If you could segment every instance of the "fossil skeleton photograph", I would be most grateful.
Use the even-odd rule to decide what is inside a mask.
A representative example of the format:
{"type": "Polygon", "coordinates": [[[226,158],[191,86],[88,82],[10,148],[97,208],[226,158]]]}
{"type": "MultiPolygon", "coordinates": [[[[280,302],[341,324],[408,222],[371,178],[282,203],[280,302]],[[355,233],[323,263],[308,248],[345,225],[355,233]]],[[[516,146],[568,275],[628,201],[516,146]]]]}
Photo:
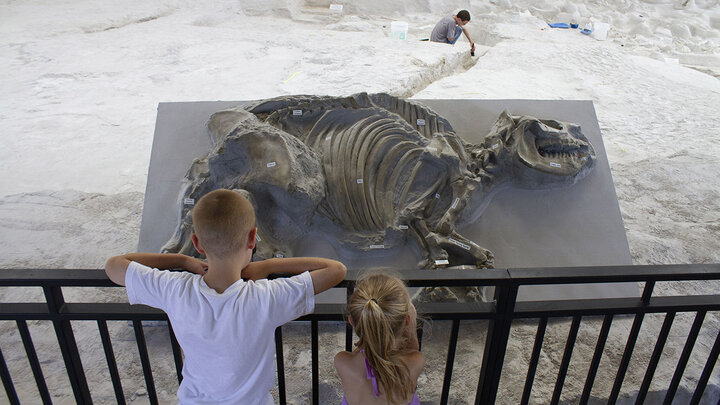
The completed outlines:
{"type": "Polygon", "coordinates": [[[461,222],[478,218],[497,190],[506,185],[532,189],[568,187],[585,177],[593,168],[595,151],[577,124],[511,114],[504,110],[481,143],[471,145],[459,137],[445,118],[419,103],[384,94],[362,93],[346,97],[290,96],[259,101],[213,114],[206,125],[213,145],[208,154],[194,160],[185,177],[178,201],[178,223],[174,236],[163,246],[163,252],[176,252],[198,256],[191,243],[192,223],[191,212],[194,202],[210,191],[221,188],[234,190],[248,197],[256,209],[259,240],[255,259],[292,256],[294,247],[314,229],[321,229],[342,252],[365,254],[415,242],[420,260],[409,267],[430,268],[462,267],[493,268],[493,253],[456,232],[461,222]]]}

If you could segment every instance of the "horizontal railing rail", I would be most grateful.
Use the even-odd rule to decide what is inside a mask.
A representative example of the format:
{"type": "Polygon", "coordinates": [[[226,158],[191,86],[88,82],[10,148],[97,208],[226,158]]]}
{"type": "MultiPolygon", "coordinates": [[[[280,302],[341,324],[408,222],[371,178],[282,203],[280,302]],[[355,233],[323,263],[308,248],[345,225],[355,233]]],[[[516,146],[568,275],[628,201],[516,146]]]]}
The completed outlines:
{"type": "MultiPolygon", "coordinates": [[[[550,404],[559,402],[582,317],[601,316],[603,321],[580,401],[588,403],[613,318],[618,315],[635,316],[608,400],[611,404],[617,400],[645,314],[660,313],[666,315],[637,397],[637,403],[642,403],[647,394],[676,312],[694,312],[696,316],[665,397],[666,404],[673,400],[707,312],[720,311],[720,295],[653,296],[656,282],[677,281],[720,280],[720,264],[699,264],[694,265],[664,265],[472,270],[409,270],[399,272],[409,287],[456,287],[479,286],[494,287],[494,299],[490,302],[456,303],[418,303],[418,310],[428,319],[452,321],[440,403],[447,403],[458,339],[458,331],[461,320],[487,320],[487,331],[475,400],[476,404],[495,403],[512,322],[521,319],[538,319],[538,324],[521,402],[528,404],[548,322],[550,318],[571,317],[572,321],[550,404]],[[624,282],[644,283],[642,294],[637,297],[535,301],[517,301],[520,287],[538,285],[620,283],[624,282]]],[[[39,397],[45,403],[51,403],[51,393],[44,381],[42,369],[26,321],[41,320],[52,322],[74,395],[77,403],[91,403],[92,399],[70,321],[96,321],[118,403],[126,403],[106,321],[123,320],[132,322],[150,403],[157,403],[158,399],[141,321],[168,321],[165,312],[149,307],[116,302],[88,303],[65,302],[62,287],[116,287],[101,270],[77,269],[0,269],[0,287],[42,287],[45,302],[0,302],[0,320],[15,321],[36,381],[39,397]]],[[[297,319],[311,323],[312,363],[312,401],[319,404],[318,339],[318,322],[344,320],[345,303],[317,303],[314,313],[297,319]]],[[[694,391],[691,403],[699,403],[720,353],[720,332],[717,336],[694,391]]],[[[276,331],[278,382],[280,404],[286,402],[282,327],[276,331]]],[[[10,404],[20,402],[0,346],[0,375],[10,404]]],[[[178,382],[182,379],[182,353],[170,325],[168,325],[178,382]]],[[[354,284],[365,272],[351,270],[337,288],[346,288],[349,297],[354,284]]],[[[352,347],[352,332],[348,325],[346,329],[346,351],[352,347]]],[[[422,328],[419,335],[422,344],[422,328]]]]}

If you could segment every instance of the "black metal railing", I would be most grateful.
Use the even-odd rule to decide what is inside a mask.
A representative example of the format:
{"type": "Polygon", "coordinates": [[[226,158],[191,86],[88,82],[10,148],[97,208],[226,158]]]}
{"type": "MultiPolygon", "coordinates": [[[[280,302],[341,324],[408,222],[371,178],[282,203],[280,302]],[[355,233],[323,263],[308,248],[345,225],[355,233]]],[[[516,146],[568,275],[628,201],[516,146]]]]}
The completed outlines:
{"type": "MultiPolygon", "coordinates": [[[[470,286],[494,286],[494,301],[483,303],[422,303],[417,308],[427,319],[452,321],[443,382],[439,392],[441,405],[448,402],[461,320],[487,320],[487,330],[475,400],[475,404],[491,404],[496,400],[513,320],[537,319],[538,323],[521,398],[522,405],[529,402],[549,319],[573,317],[550,403],[559,404],[579,328],[584,317],[602,317],[602,323],[579,401],[585,405],[589,400],[613,320],[620,315],[634,316],[633,321],[607,402],[612,404],[618,399],[645,315],[659,313],[665,316],[636,398],[636,403],[642,404],[646,398],[676,314],[684,311],[696,314],[665,395],[664,403],[671,403],[676,394],[707,313],[720,310],[720,293],[708,295],[653,296],[656,283],[665,281],[720,280],[720,264],[699,265],[623,266],[559,268],[472,270],[402,271],[409,287],[470,286]],[[644,283],[642,297],[544,301],[517,301],[518,291],[522,286],[561,284],[594,284],[620,282],[644,283]]],[[[159,403],[143,329],[142,321],[166,321],[167,317],[162,311],[144,306],[132,306],[126,303],[68,303],[63,296],[62,287],[114,287],[101,270],[63,270],[9,269],[0,271],[0,287],[42,287],[45,302],[0,302],[0,320],[15,321],[35,380],[40,400],[48,405],[52,398],[27,324],[27,320],[46,320],[52,323],[76,403],[92,403],[91,393],[80,356],[71,321],[96,321],[117,403],[125,403],[122,383],[106,321],[126,320],[132,323],[148,396],[151,403],[159,403]]],[[[319,323],[343,321],[344,304],[317,304],[314,313],[298,319],[311,322],[312,403],[319,404],[319,323]]],[[[715,339],[692,395],[691,404],[699,404],[720,354],[720,332],[714,329],[715,339]]],[[[279,403],[286,404],[286,382],[282,328],[278,328],[275,335],[276,343],[279,403]]],[[[19,403],[19,398],[0,346],[0,375],[9,403],[19,403]]],[[[168,328],[178,382],[181,382],[182,354],[169,323],[168,328]]],[[[357,271],[349,271],[346,280],[336,288],[346,288],[349,297],[354,282],[361,274],[357,271]]],[[[346,327],[345,349],[350,351],[352,344],[351,329],[346,327]]]]}

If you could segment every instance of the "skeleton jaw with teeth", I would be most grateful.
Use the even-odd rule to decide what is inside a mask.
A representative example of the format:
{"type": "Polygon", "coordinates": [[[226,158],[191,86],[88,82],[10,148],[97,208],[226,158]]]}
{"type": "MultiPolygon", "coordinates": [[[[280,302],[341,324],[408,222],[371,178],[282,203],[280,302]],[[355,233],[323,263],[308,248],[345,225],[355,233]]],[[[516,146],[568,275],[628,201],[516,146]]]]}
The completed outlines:
{"type": "MultiPolygon", "coordinates": [[[[577,125],[553,120],[542,120],[527,116],[510,116],[504,111],[495,124],[490,136],[483,141],[483,151],[475,153],[479,160],[478,164],[487,173],[509,174],[514,184],[526,188],[540,188],[572,185],[589,173],[596,156],[594,150],[577,125]]],[[[493,177],[493,185],[498,185],[503,179],[493,177]]]]}

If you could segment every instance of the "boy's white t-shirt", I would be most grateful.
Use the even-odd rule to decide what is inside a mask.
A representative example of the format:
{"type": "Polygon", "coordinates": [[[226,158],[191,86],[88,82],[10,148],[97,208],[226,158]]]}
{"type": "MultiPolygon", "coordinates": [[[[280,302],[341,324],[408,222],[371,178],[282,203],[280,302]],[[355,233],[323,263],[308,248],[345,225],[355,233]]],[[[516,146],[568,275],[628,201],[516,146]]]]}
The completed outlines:
{"type": "Polygon", "coordinates": [[[132,261],[127,270],[125,281],[130,304],[143,304],[161,309],[167,313],[178,341],[184,352],[183,379],[177,394],[181,404],[264,404],[275,381],[275,356],[274,333],[276,327],[314,310],[314,290],[309,271],[289,278],[252,281],[237,281],[220,294],[208,286],[200,275],[187,272],[176,272],[153,269],[132,261]]]}

